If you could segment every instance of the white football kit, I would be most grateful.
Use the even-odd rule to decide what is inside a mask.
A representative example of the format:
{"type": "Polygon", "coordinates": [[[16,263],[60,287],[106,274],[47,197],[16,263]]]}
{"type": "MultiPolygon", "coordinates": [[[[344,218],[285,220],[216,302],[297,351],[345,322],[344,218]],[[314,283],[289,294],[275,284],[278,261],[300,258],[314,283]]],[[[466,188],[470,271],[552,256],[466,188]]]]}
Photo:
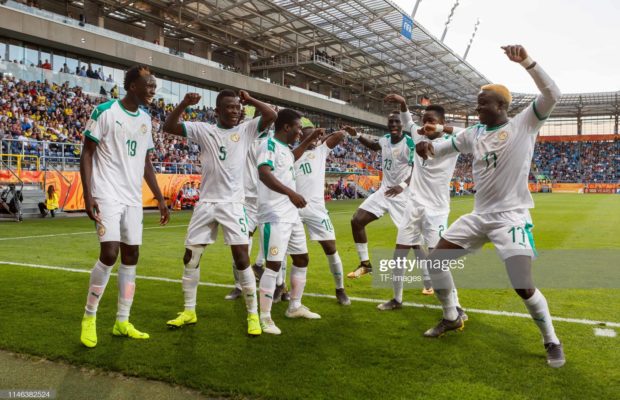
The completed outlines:
{"type": "Polygon", "coordinates": [[[203,122],[183,122],[183,132],[186,137],[200,146],[201,152],[199,157],[202,165],[202,175],[200,191],[200,199],[195,207],[188,229],[185,245],[205,245],[215,243],[218,225],[222,226],[224,234],[224,240],[227,245],[249,244],[249,228],[243,204],[244,198],[244,165],[252,144],[259,134],[260,116],[229,129],[203,122]]]}
{"type": "MultiPolygon", "coordinates": [[[[266,260],[281,262],[287,254],[307,254],[307,249],[305,232],[299,215],[299,211],[286,195],[271,190],[259,180],[258,187],[258,218],[261,237],[261,243],[266,260]]],[[[260,145],[257,154],[257,168],[266,165],[270,167],[272,173],[278,181],[292,190],[296,190],[295,180],[294,155],[287,145],[275,138],[269,138],[260,145]]]]}
{"type": "Polygon", "coordinates": [[[536,66],[528,70],[541,92],[531,104],[503,125],[491,128],[481,124],[475,125],[452,137],[450,141],[434,146],[435,157],[440,157],[451,152],[473,153],[473,173],[476,192],[474,211],[459,218],[443,235],[444,239],[471,251],[478,249],[486,242],[491,241],[502,260],[518,255],[536,256],[532,231],[533,226],[529,209],[535,207],[528,186],[528,178],[537,134],[556,104],[560,94],[556,85],[540,66],[536,66]]]}
{"type": "Polygon", "coordinates": [[[335,235],[334,228],[325,205],[324,194],[326,159],[331,150],[325,142],[318,146],[305,152],[295,163],[296,181],[297,192],[303,196],[307,202],[307,206],[299,210],[301,219],[308,229],[310,240],[321,241],[335,240],[335,235]]]}
{"type": "Polygon", "coordinates": [[[387,134],[379,139],[378,142],[381,147],[382,153],[382,169],[383,175],[380,188],[366,199],[359,207],[380,219],[387,211],[396,226],[400,225],[407,203],[407,197],[405,193],[401,193],[394,197],[387,199],[384,194],[389,188],[398,185],[410,176],[413,165],[413,159],[415,151],[415,147],[411,137],[403,133],[401,140],[394,144],[391,141],[391,135],[387,134]]]}
{"type": "Polygon", "coordinates": [[[140,245],[142,241],[142,222],[143,218],[142,185],[146,155],[153,147],[151,118],[142,108],[133,113],[125,109],[119,100],[113,100],[101,104],[94,109],[84,131],[85,137],[97,143],[97,150],[94,155],[91,185],[93,197],[98,204],[102,223],[96,226],[100,242],[114,241],[132,245],[140,245]]]}
{"type": "MultiPolygon", "coordinates": [[[[410,246],[423,245],[434,248],[448,226],[448,218],[450,210],[450,184],[459,154],[460,153],[451,153],[441,157],[424,160],[416,153],[414,157],[414,167],[410,183],[407,189],[407,207],[398,230],[397,244],[410,246]]],[[[404,129],[411,133],[415,143],[427,139],[417,133],[419,126],[413,122],[410,112],[400,113],[404,129]]],[[[445,135],[432,140],[434,145],[450,141],[451,135],[445,135]]]]}

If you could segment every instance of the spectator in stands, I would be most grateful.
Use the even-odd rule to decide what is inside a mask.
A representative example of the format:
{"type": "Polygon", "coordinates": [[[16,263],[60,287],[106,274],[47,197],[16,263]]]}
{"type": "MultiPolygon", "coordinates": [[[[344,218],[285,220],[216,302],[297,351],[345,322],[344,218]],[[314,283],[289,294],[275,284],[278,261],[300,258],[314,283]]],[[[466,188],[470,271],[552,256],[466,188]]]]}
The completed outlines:
{"type": "Polygon", "coordinates": [[[65,63],[64,63],[59,72],[64,73],[65,73],[69,74],[70,72],[68,65],[65,63]]]}
{"type": "Polygon", "coordinates": [[[49,63],[48,59],[45,59],[45,61],[41,66],[41,68],[48,70],[52,70],[52,65],[49,63]]]}
{"type": "Polygon", "coordinates": [[[110,83],[114,82],[112,75],[110,74],[106,80],[106,82],[110,83]]]}
{"type": "Polygon", "coordinates": [[[96,74],[97,74],[97,79],[104,81],[105,79],[104,71],[103,73],[102,67],[99,67],[96,74]]]}
{"type": "Polygon", "coordinates": [[[53,185],[49,185],[47,191],[45,202],[39,202],[38,205],[42,217],[46,217],[49,212],[52,218],[56,217],[55,216],[55,212],[59,207],[59,197],[53,185]]]}
{"type": "Polygon", "coordinates": [[[85,66],[83,66],[77,71],[77,75],[79,75],[81,77],[88,77],[88,74],[85,66]]]}

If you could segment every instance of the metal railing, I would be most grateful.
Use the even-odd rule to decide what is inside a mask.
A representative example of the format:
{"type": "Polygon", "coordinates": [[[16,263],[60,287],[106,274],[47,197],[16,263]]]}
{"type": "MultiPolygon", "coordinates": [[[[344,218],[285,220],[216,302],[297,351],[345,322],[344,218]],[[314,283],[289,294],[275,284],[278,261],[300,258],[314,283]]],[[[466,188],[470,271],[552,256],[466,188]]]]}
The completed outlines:
{"type": "MultiPolygon", "coordinates": [[[[27,155],[19,154],[1,154],[0,158],[1,158],[4,164],[10,168],[14,168],[17,172],[18,175],[22,170],[23,165],[29,166],[29,167],[33,165],[32,163],[25,162],[24,160],[30,159],[34,159],[34,165],[34,170],[40,170],[40,160],[39,156],[26,154],[27,155]]],[[[28,170],[32,170],[32,168],[28,168],[28,170]]]]}

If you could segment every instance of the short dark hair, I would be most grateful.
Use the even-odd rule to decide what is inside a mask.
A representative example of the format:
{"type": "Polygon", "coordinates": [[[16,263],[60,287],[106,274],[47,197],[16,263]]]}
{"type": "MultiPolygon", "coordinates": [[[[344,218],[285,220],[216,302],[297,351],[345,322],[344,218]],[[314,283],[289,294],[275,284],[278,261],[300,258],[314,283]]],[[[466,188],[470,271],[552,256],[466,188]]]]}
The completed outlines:
{"type": "Polygon", "coordinates": [[[445,119],[445,108],[439,105],[430,105],[425,108],[425,111],[431,111],[435,112],[443,119],[445,119]]]}
{"type": "Polygon", "coordinates": [[[220,107],[222,100],[227,97],[232,97],[236,98],[238,96],[237,95],[233,90],[229,89],[224,89],[218,93],[216,100],[216,107],[220,107]]]}
{"type": "Polygon", "coordinates": [[[296,119],[301,119],[302,115],[298,112],[294,110],[285,108],[279,111],[277,118],[275,122],[275,131],[281,130],[284,126],[286,124],[292,125],[296,119]]]}
{"type": "Polygon", "coordinates": [[[129,91],[131,84],[141,77],[147,75],[151,74],[150,68],[145,65],[136,65],[127,70],[125,75],[124,82],[123,86],[126,91],[129,91]]]}

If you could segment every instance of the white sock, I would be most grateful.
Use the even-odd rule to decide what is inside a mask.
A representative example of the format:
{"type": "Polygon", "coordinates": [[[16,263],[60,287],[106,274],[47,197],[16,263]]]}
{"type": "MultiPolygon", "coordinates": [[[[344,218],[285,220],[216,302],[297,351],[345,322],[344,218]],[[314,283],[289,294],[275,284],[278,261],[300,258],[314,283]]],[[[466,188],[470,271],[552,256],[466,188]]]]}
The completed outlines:
{"type": "Polygon", "coordinates": [[[116,320],[123,322],[129,320],[130,311],[133,301],[135,291],[136,265],[125,265],[121,263],[118,272],[118,287],[119,291],[118,296],[117,313],[116,320]]]}
{"type": "Polygon", "coordinates": [[[234,279],[234,283],[235,287],[236,288],[240,290],[242,289],[242,284],[241,286],[240,280],[239,271],[237,270],[235,262],[233,260],[232,265],[234,279]]]}
{"type": "Polygon", "coordinates": [[[273,301],[273,295],[275,290],[276,284],[276,280],[278,272],[272,270],[266,267],[259,282],[260,290],[260,315],[261,319],[271,318],[271,309],[273,301]]]}
{"type": "Polygon", "coordinates": [[[455,297],[453,291],[455,287],[454,284],[451,273],[448,271],[443,271],[430,274],[433,288],[435,289],[436,296],[442,305],[443,313],[443,318],[452,321],[457,320],[458,314],[456,307],[455,297]]]}
{"type": "Polygon", "coordinates": [[[185,311],[195,311],[197,300],[197,288],[199,283],[200,275],[200,267],[196,268],[190,267],[185,267],[182,280],[182,285],[184,297],[184,305],[185,311]]]}
{"type": "Polygon", "coordinates": [[[560,343],[555,333],[550,313],[546,299],[540,291],[536,288],[534,295],[528,299],[524,300],[525,305],[541,333],[543,337],[544,343],[553,343],[558,344],[560,343]]]}
{"type": "Polygon", "coordinates": [[[457,289],[455,288],[454,287],[453,293],[454,301],[456,306],[460,308],[462,308],[462,307],[459,300],[458,293],[457,289]]]}
{"type": "Polygon", "coordinates": [[[257,307],[256,284],[255,276],[251,268],[249,267],[238,272],[240,279],[241,286],[246,305],[247,312],[251,314],[258,314],[257,307]]]}
{"type": "Polygon", "coordinates": [[[285,283],[286,279],[287,261],[286,257],[281,263],[281,267],[278,273],[276,281],[276,285],[279,286],[285,283]]]}
{"type": "Polygon", "coordinates": [[[328,262],[329,264],[330,270],[333,276],[336,288],[336,289],[340,289],[344,288],[343,281],[343,268],[341,259],[337,251],[331,255],[327,255],[328,262]]]}
{"type": "Polygon", "coordinates": [[[99,303],[107,285],[113,266],[107,266],[98,260],[91,271],[89,286],[89,291],[87,297],[87,302],[85,308],[85,315],[90,316],[95,316],[98,308],[99,303]]]}
{"type": "Polygon", "coordinates": [[[403,268],[394,268],[392,271],[392,279],[394,295],[394,298],[397,302],[402,303],[403,289],[403,277],[405,272],[403,268]]]}
{"type": "Polygon", "coordinates": [[[365,261],[369,261],[368,247],[368,243],[357,243],[355,244],[357,251],[358,255],[361,262],[365,261]]]}
{"type": "Polygon", "coordinates": [[[297,308],[301,306],[301,301],[303,294],[306,282],[307,267],[301,268],[293,265],[291,269],[290,279],[291,281],[290,304],[289,303],[290,308],[297,308]]]}
{"type": "Polygon", "coordinates": [[[422,268],[422,275],[424,287],[426,289],[431,289],[432,287],[432,285],[430,275],[426,266],[426,265],[423,264],[421,270],[422,268]]]}

